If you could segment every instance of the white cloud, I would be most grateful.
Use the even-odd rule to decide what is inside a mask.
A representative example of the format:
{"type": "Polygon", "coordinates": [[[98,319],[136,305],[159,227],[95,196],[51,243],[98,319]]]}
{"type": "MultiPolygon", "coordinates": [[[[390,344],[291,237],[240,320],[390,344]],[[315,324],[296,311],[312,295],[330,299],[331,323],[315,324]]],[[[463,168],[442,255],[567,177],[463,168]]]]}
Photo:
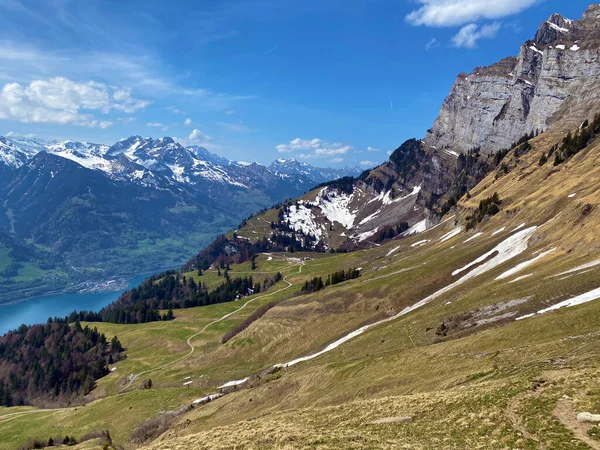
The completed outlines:
{"type": "Polygon", "coordinates": [[[212,137],[206,134],[199,129],[195,128],[187,137],[173,137],[173,139],[185,147],[192,146],[201,146],[206,148],[210,150],[216,150],[222,147],[212,142],[212,137]]]}
{"type": "Polygon", "coordinates": [[[321,139],[305,140],[299,138],[293,140],[288,144],[281,144],[275,147],[280,153],[291,153],[297,150],[305,150],[309,149],[318,148],[321,143],[321,139]]]}
{"type": "Polygon", "coordinates": [[[116,110],[126,113],[132,113],[144,108],[151,103],[147,101],[137,100],[132,97],[132,92],[130,88],[116,88],[112,87],[109,89],[113,89],[112,97],[114,102],[113,107],[116,110]]]}
{"type": "Polygon", "coordinates": [[[224,112],[226,115],[232,115],[236,112],[233,110],[228,110],[224,112]]]}
{"type": "Polygon", "coordinates": [[[432,38],[432,39],[428,41],[425,45],[425,49],[428,50],[430,50],[439,46],[440,45],[436,38],[432,38]]]}
{"type": "Polygon", "coordinates": [[[187,126],[191,126],[192,124],[192,120],[189,118],[188,118],[184,121],[184,125],[187,126]]]}
{"type": "Polygon", "coordinates": [[[254,131],[253,130],[241,122],[239,123],[233,123],[217,122],[218,125],[227,130],[233,132],[241,133],[254,131]]]}
{"type": "MultiPolygon", "coordinates": [[[[76,45],[72,48],[63,48],[59,51],[45,46],[35,46],[30,43],[24,44],[20,40],[0,40],[0,80],[25,84],[29,83],[33,80],[44,79],[61,76],[74,80],[97,80],[109,86],[131,86],[137,94],[149,98],[179,100],[186,97],[193,97],[194,108],[217,112],[233,109],[238,102],[257,98],[254,96],[238,95],[206,89],[191,89],[181,84],[183,79],[172,67],[166,65],[153,54],[145,52],[142,47],[136,54],[83,51],[76,45]]],[[[175,106],[169,106],[168,110],[175,114],[188,114],[175,106]]],[[[127,95],[123,92],[116,95],[127,95]]]]}
{"type": "Polygon", "coordinates": [[[484,19],[497,19],[518,13],[537,3],[540,0],[422,0],[418,0],[422,7],[409,13],[406,18],[411,24],[416,26],[423,25],[436,27],[451,26],[458,26],[484,19]]]}
{"type": "Polygon", "coordinates": [[[190,141],[195,142],[201,142],[208,141],[212,140],[212,138],[204,133],[200,130],[198,129],[194,129],[190,134],[187,139],[190,141]]]}
{"type": "Polygon", "coordinates": [[[368,152],[380,152],[380,149],[371,147],[372,146],[368,146],[367,149],[368,152]]]}
{"type": "Polygon", "coordinates": [[[10,131],[6,133],[5,132],[4,136],[9,137],[22,137],[32,139],[37,137],[38,135],[34,133],[24,134],[16,133],[12,131],[10,131]]]}
{"type": "Polygon", "coordinates": [[[481,27],[475,24],[470,24],[462,27],[456,35],[452,37],[452,43],[455,47],[464,48],[475,48],[479,39],[490,39],[495,37],[500,28],[500,24],[496,22],[495,23],[484,25],[481,27]]]}
{"type": "Polygon", "coordinates": [[[281,153],[292,153],[298,151],[304,151],[298,156],[301,158],[317,158],[347,154],[352,148],[351,146],[340,143],[331,143],[317,138],[310,140],[306,140],[297,138],[286,144],[281,144],[276,146],[277,151],[281,153]],[[305,152],[309,150],[309,154],[305,152]]]}
{"type": "Polygon", "coordinates": [[[137,121],[137,118],[135,117],[118,117],[116,120],[123,123],[130,124],[128,123],[133,123],[137,121]]]}
{"type": "Polygon", "coordinates": [[[96,111],[105,114],[115,111],[130,113],[146,107],[150,102],[134,99],[129,89],[118,88],[91,81],[84,83],[78,83],[62,77],[58,77],[45,80],[35,80],[24,86],[15,82],[5,84],[0,92],[0,119],[20,121],[26,123],[48,123],[77,125],[91,127],[109,128],[113,123],[109,121],[97,119],[88,112],[96,111]]]}
{"type": "Polygon", "coordinates": [[[360,161],[360,163],[359,164],[364,167],[373,167],[377,165],[377,163],[373,161],[365,160],[364,161],[360,161]]]}
{"type": "Polygon", "coordinates": [[[150,122],[146,124],[149,127],[161,128],[161,130],[165,132],[168,131],[169,127],[168,126],[158,122],[150,122]]]}
{"type": "Polygon", "coordinates": [[[333,147],[325,147],[319,148],[315,150],[315,154],[319,156],[326,156],[346,154],[351,148],[350,146],[342,146],[338,147],[339,144],[333,144],[332,143],[333,147]]]}
{"type": "Polygon", "coordinates": [[[345,160],[343,158],[337,157],[329,160],[330,163],[337,164],[341,163],[345,160]]]}
{"type": "Polygon", "coordinates": [[[165,108],[170,111],[174,114],[179,115],[185,115],[186,113],[177,108],[173,106],[169,106],[165,108]]]}

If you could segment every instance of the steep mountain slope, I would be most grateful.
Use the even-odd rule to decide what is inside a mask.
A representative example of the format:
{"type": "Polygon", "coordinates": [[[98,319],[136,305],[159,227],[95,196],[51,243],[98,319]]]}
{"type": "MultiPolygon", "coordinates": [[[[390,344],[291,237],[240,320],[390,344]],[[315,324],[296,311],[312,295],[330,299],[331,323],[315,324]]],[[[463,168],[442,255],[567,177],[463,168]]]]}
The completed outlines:
{"type": "MultiPolygon", "coordinates": [[[[500,163],[502,153],[489,157],[477,152],[471,152],[465,155],[426,149],[422,142],[413,139],[406,142],[393,152],[388,162],[370,171],[365,172],[357,179],[348,177],[324,183],[316,189],[293,201],[289,201],[244,222],[240,228],[227,235],[227,244],[237,253],[252,244],[260,245],[254,251],[263,251],[268,248],[268,242],[297,250],[304,248],[316,250],[351,250],[375,246],[386,240],[399,236],[406,236],[423,231],[436,225],[442,213],[446,212],[459,198],[476,184],[500,163]]],[[[205,251],[185,267],[193,267],[194,261],[200,259],[208,259],[205,251]]]]}
{"type": "Polygon", "coordinates": [[[185,235],[190,220],[211,222],[215,213],[225,213],[217,203],[197,192],[180,192],[176,198],[172,192],[164,190],[148,191],[134,184],[107,182],[105,177],[97,171],[90,171],[79,165],[65,159],[46,153],[40,153],[25,167],[18,169],[4,191],[5,207],[13,212],[14,219],[13,224],[16,236],[33,238],[37,243],[51,248],[59,253],[77,250],[76,254],[89,259],[74,262],[79,266],[94,265],[93,260],[98,257],[93,251],[108,248],[127,247],[134,242],[118,242],[130,233],[152,233],[158,237],[162,228],[178,228],[181,235],[185,235]],[[171,213],[162,217],[160,222],[155,220],[157,211],[166,211],[171,213]],[[195,205],[193,210],[184,211],[186,205],[195,205]],[[183,210],[175,212],[178,205],[183,210]],[[92,236],[103,236],[99,240],[92,236]]]}
{"type": "MultiPolygon", "coordinates": [[[[352,440],[359,447],[381,448],[403,441],[412,448],[464,448],[465,442],[476,448],[595,448],[594,427],[583,424],[573,429],[578,412],[598,412],[598,395],[590,390],[600,353],[596,340],[600,310],[600,247],[596,238],[600,230],[600,137],[591,138],[586,147],[560,165],[538,163],[556,145],[562,146],[564,135],[551,129],[531,142],[532,148],[526,153],[510,152],[504,161],[509,170],[490,174],[435,228],[416,236],[362,252],[319,259],[306,263],[307,274],[297,280],[326,275],[328,268],[361,264],[363,274],[359,279],[315,294],[293,298],[276,306],[232,340],[208,355],[198,355],[185,363],[222,376],[214,381],[214,388],[235,377],[238,388],[202,406],[173,423],[173,428],[148,448],[192,448],[200,443],[211,449],[234,445],[267,447],[320,445],[337,448],[352,440]],[[477,205],[495,192],[501,199],[501,211],[466,234],[464,228],[477,205]],[[232,374],[219,372],[242,358],[247,365],[232,374]],[[283,364],[269,371],[269,365],[283,364]]],[[[199,388],[212,385],[198,380],[199,388]]]]}

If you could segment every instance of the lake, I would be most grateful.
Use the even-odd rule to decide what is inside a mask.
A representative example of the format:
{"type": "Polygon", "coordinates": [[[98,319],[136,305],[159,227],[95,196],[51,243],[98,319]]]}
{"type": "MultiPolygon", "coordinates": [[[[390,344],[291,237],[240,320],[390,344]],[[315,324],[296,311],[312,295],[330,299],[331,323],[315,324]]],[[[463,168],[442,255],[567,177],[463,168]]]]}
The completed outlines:
{"type": "MultiPolygon", "coordinates": [[[[24,323],[28,325],[39,323],[45,323],[49,317],[63,317],[75,310],[85,310],[96,311],[116,300],[124,290],[115,291],[83,293],[56,294],[39,297],[33,297],[17,303],[0,305],[0,335],[19,326],[24,323]]],[[[138,286],[149,274],[139,276],[128,281],[128,289],[138,286]]]]}

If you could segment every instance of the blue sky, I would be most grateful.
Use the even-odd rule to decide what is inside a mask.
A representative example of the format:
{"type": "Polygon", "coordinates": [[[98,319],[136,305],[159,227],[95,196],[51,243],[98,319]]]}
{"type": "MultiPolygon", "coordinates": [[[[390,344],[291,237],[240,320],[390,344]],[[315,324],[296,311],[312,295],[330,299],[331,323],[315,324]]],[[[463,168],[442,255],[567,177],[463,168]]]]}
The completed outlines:
{"type": "Polygon", "coordinates": [[[231,159],[268,163],[278,157],[297,157],[318,166],[369,165],[380,162],[406,139],[425,135],[458,74],[518,53],[519,45],[534,35],[540,23],[556,12],[578,20],[590,2],[555,0],[242,0],[154,1],[0,0],[0,134],[36,135],[42,138],[84,140],[109,144],[133,134],[156,137],[173,136],[185,144],[198,144],[231,159]]]}

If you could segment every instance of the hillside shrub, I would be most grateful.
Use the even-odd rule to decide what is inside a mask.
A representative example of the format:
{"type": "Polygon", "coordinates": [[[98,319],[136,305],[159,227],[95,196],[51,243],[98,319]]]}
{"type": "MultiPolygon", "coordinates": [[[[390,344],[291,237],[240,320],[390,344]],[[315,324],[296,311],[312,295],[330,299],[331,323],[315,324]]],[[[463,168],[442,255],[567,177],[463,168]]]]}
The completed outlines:
{"type": "Polygon", "coordinates": [[[476,227],[477,224],[481,222],[484,218],[496,215],[500,211],[500,207],[502,202],[497,192],[490,197],[484,199],[480,201],[479,207],[476,213],[472,215],[467,218],[467,224],[466,229],[468,230],[476,227]]]}

